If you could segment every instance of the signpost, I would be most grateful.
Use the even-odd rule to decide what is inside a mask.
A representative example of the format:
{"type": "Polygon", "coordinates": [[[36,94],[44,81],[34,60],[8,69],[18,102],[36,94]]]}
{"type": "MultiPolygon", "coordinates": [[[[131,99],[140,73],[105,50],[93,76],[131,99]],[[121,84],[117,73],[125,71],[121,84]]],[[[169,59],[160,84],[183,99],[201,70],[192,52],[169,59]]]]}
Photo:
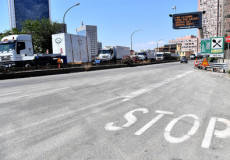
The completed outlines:
{"type": "Polygon", "coordinates": [[[173,16],[173,29],[186,29],[197,28],[201,29],[202,27],[202,12],[192,12],[188,13],[175,14],[171,15],[173,16]]]}
{"type": "Polygon", "coordinates": [[[227,57],[228,67],[229,69],[229,50],[230,52],[229,48],[230,40],[230,36],[227,36],[226,39],[225,39],[228,44],[228,50],[227,57]]]}
{"type": "Polygon", "coordinates": [[[212,37],[210,41],[211,41],[211,45],[210,49],[211,47],[210,57],[216,57],[223,58],[224,56],[224,37],[212,37]]]}

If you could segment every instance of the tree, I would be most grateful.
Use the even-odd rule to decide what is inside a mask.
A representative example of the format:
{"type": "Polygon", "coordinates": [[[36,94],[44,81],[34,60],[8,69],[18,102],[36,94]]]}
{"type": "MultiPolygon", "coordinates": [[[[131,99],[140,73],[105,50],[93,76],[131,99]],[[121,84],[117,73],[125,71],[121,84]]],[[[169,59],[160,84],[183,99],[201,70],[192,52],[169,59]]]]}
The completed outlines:
{"type": "Polygon", "coordinates": [[[10,30],[3,31],[5,32],[0,35],[0,40],[4,37],[9,35],[20,34],[24,34],[16,28],[13,28],[10,30]]]}
{"type": "Polygon", "coordinates": [[[63,29],[63,25],[59,23],[55,22],[52,22],[48,19],[43,19],[41,20],[26,20],[26,21],[22,23],[22,33],[31,34],[33,43],[34,51],[38,53],[45,53],[46,49],[50,49],[49,50],[52,54],[52,34],[54,34],[58,33],[63,29]]]}

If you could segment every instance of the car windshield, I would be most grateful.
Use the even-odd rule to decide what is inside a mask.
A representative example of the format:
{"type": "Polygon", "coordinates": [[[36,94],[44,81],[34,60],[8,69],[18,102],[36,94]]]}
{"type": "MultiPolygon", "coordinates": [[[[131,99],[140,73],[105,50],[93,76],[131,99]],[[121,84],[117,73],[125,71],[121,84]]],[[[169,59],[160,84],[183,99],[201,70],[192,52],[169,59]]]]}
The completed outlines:
{"type": "Polygon", "coordinates": [[[14,50],[15,50],[15,42],[11,42],[13,43],[0,43],[0,52],[6,52],[4,51],[8,52],[14,50]]]}
{"type": "Polygon", "coordinates": [[[164,54],[158,54],[155,56],[160,57],[164,56],[162,55],[164,54]]]}
{"type": "Polygon", "coordinates": [[[138,53],[138,55],[147,55],[144,53],[138,53]]]}
{"type": "Polygon", "coordinates": [[[101,50],[100,49],[99,54],[108,54],[109,53],[110,55],[111,51],[109,50],[101,50]]]}

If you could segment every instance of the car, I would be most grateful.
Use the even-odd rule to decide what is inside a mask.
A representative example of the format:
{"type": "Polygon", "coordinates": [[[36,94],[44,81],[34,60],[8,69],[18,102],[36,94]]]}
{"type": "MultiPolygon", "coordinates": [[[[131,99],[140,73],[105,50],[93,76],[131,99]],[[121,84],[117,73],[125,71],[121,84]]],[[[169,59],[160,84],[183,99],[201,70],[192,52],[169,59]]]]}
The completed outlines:
{"type": "Polygon", "coordinates": [[[190,59],[195,59],[196,58],[195,54],[191,54],[190,57],[190,59]]]}
{"type": "Polygon", "coordinates": [[[181,56],[180,63],[186,62],[184,63],[188,63],[188,59],[184,56],[182,58],[181,56]]]}

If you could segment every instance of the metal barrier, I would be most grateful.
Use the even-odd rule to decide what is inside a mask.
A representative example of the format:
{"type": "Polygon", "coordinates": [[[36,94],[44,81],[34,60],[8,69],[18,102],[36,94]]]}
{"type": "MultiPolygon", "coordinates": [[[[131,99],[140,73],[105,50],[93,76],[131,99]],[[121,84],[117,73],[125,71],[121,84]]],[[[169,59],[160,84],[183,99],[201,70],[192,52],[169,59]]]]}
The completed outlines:
{"type": "Polygon", "coordinates": [[[212,66],[213,73],[216,69],[222,69],[224,73],[226,73],[224,72],[228,70],[228,64],[226,63],[214,63],[212,66]]]}
{"type": "Polygon", "coordinates": [[[218,70],[222,69],[224,74],[228,69],[228,64],[226,63],[209,63],[209,66],[204,67],[200,65],[202,64],[200,63],[199,62],[198,69],[202,69],[202,68],[206,70],[209,68],[211,68],[213,72],[217,70],[218,70]]]}

